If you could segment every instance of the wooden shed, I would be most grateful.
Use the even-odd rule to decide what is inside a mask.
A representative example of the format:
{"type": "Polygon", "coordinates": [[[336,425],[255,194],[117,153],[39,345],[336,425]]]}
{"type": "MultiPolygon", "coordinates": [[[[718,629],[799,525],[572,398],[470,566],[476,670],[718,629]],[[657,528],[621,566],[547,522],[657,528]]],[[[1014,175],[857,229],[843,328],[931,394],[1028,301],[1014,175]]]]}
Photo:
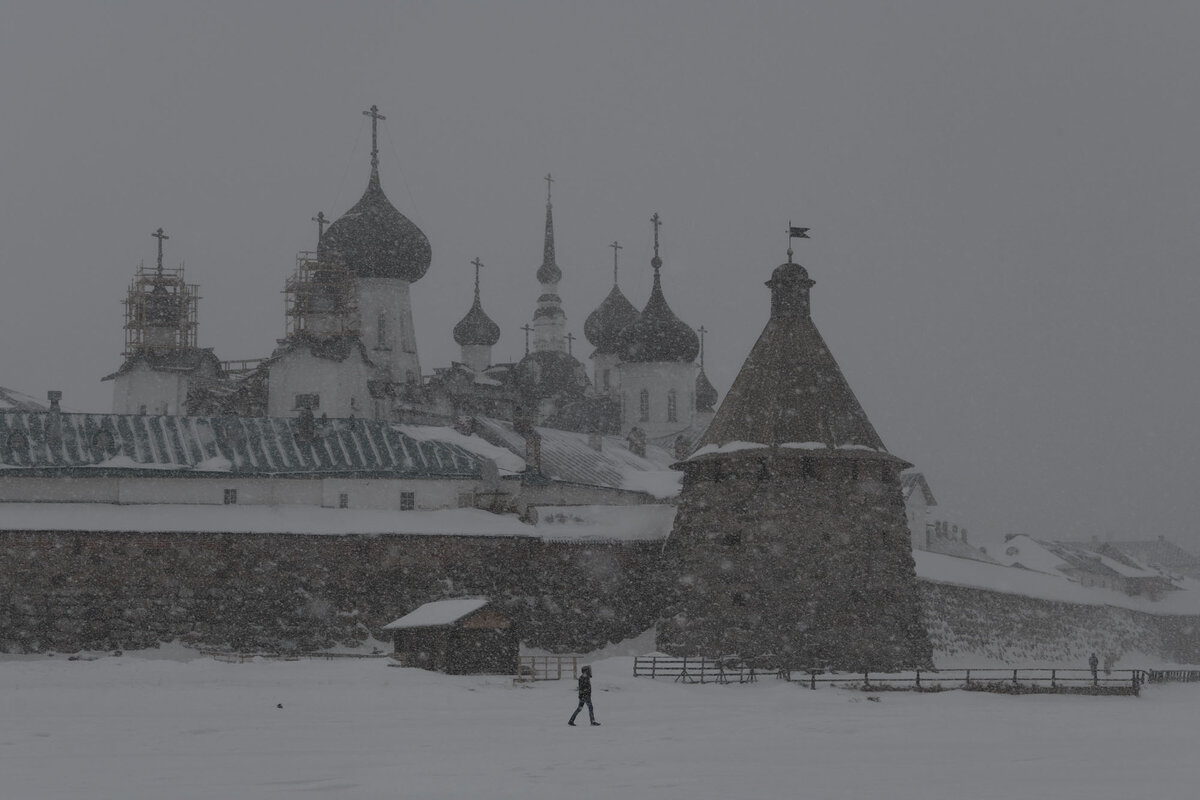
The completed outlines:
{"type": "Polygon", "coordinates": [[[491,607],[486,596],[445,600],[428,603],[382,628],[393,633],[394,656],[401,665],[418,667],[450,674],[516,674],[519,644],[510,619],[491,607]]]}

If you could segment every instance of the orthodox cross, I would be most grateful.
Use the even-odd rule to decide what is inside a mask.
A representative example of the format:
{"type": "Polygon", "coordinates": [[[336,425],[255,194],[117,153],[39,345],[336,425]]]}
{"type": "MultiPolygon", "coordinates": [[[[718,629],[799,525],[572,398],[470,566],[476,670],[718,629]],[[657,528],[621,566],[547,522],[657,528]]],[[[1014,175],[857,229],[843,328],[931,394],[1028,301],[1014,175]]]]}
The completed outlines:
{"type": "Polygon", "coordinates": [[[475,268],[475,298],[478,302],[480,294],[480,268],[485,265],[477,256],[471,263],[475,268]]]}
{"type": "Polygon", "coordinates": [[[569,356],[573,355],[572,346],[573,342],[576,338],[572,332],[568,332],[565,338],[568,343],[568,352],[569,356]]]}
{"type": "Polygon", "coordinates": [[[654,256],[652,261],[652,265],[656,271],[661,267],[661,259],[659,253],[659,230],[662,224],[659,214],[656,211],[652,216],[651,220],[654,231],[654,256]]]}
{"type": "Polygon", "coordinates": [[[551,185],[554,181],[554,180],[549,172],[544,179],[547,183],[547,197],[549,203],[551,194],[551,185]]]}
{"type": "Polygon", "coordinates": [[[325,225],[328,221],[323,212],[318,212],[318,214],[311,219],[318,224],[318,247],[323,234],[325,225]]]}
{"type": "Polygon", "coordinates": [[[702,324],[698,329],[698,332],[700,336],[700,364],[702,371],[704,366],[704,356],[705,336],[708,331],[702,324]]]}
{"type": "Polygon", "coordinates": [[[378,168],[377,128],[377,123],[381,120],[386,120],[386,117],[378,112],[378,106],[373,104],[369,110],[361,112],[365,115],[371,117],[372,121],[372,140],[371,163],[373,168],[378,168]]]}
{"type": "Polygon", "coordinates": [[[787,253],[790,264],[794,253],[791,244],[793,238],[811,238],[807,235],[810,228],[793,226],[789,220],[788,232],[789,236],[789,243],[787,253]]]}
{"type": "Polygon", "coordinates": [[[609,245],[614,251],[614,285],[617,285],[618,281],[618,251],[623,248],[615,239],[614,242],[609,245]]]}
{"type": "Polygon", "coordinates": [[[525,355],[528,356],[529,354],[529,334],[535,329],[527,323],[526,325],[521,328],[525,333],[525,355]]]}
{"type": "Polygon", "coordinates": [[[164,233],[163,228],[159,227],[155,232],[151,234],[153,238],[158,239],[157,254],[157,274],[161,277],[163,273],[163,241],[170,238],[164,233]]]}

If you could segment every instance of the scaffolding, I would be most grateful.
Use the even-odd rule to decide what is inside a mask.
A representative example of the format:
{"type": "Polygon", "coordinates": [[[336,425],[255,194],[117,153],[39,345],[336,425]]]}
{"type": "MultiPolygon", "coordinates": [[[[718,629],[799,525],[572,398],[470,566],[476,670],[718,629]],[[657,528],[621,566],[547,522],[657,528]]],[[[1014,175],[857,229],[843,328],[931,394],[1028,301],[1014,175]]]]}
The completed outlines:
{"type": "Polygon", "coordinates": [[[177,269],[159,268],[148,270],[142,261],[138,266],[125,300],[125,349],[123,354],[126,358],[152,351],[162,353],[175,353],[196,347],[197,329],[198,285],[185,282],[183,264],[177,269]]]}
{"type": "Polygon", "coordinates": [[[357,300],[357,283],[355,274],[339,260],[319,259],[317,254],[310,251],[302,251],[297,256],[295,270],[285,285],[286,336],[306,335],[324,337],[359,335],[360,321],[357,300]]]}

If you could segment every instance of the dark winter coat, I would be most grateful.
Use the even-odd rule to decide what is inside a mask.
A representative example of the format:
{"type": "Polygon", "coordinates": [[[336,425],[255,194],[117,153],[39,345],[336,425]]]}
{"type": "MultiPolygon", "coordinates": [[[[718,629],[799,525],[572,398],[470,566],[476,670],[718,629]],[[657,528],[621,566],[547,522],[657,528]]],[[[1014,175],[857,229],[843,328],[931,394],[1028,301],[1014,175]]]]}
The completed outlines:
{"type": "Polygon", "coordinates": [[[578,679],[578,695],[580,700],[586,700],[591,698],[591,676],[587,674],[581,674],[578,679]]]}

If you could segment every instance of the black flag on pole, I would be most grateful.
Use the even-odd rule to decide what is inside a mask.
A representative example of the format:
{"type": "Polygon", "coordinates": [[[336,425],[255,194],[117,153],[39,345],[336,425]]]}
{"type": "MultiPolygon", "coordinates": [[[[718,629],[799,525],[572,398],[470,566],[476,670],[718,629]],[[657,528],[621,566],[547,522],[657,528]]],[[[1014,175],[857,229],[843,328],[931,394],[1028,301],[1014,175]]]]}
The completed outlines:
{"type": "Polygon", "coordinates": [[[810,228],[789,226],[789,238],[811,238],[807,235],[810,228]]]}

